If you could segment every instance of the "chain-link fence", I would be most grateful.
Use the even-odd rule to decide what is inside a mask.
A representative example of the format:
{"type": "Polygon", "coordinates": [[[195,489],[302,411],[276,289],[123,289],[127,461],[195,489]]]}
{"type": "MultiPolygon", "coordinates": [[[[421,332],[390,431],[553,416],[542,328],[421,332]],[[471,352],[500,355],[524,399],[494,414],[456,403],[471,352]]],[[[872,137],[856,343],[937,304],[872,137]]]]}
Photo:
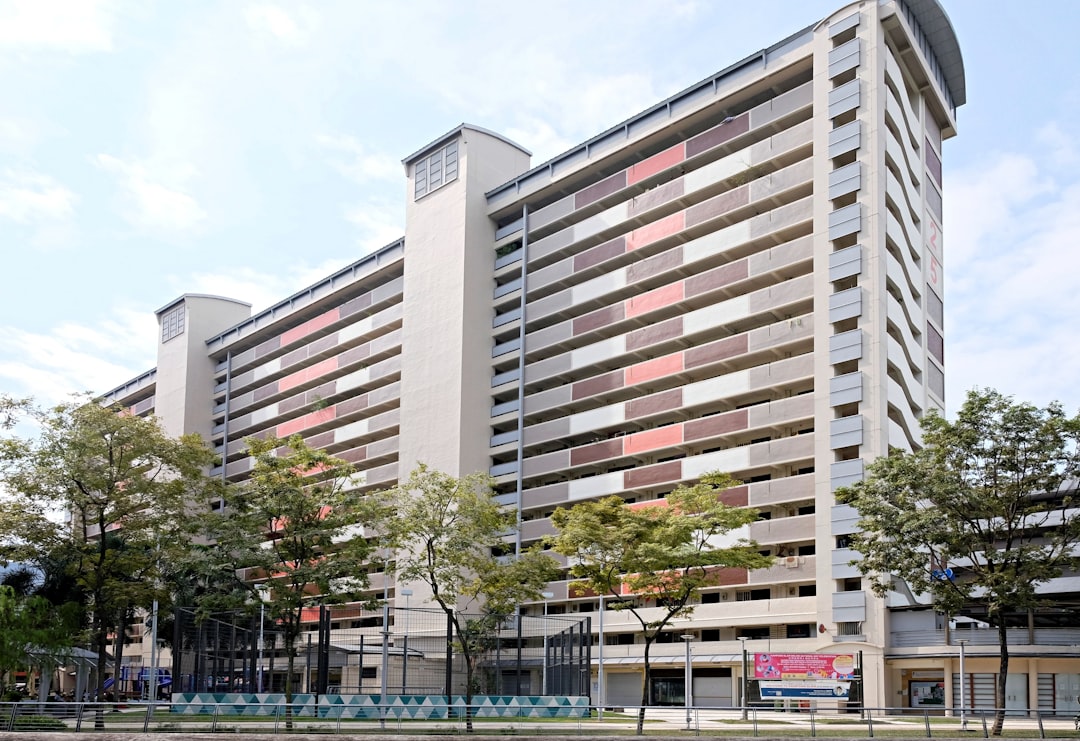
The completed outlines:
{"type": "MultiPolygon", "coordinates": [[[[468,656],[472,657],[474,694],[590,696],[591,628],[588,616],[456,615],[465,637],[460,636],[449,616],[439,609],[385,607],[374,611],[347,604],[304,608],[293,667],[292,692],[310,694],[443,695],[465,694],[468,656]]],[[[280,626],[265,613],[220,613],[202,619],[190,607],[177,609],[173,641],[172,692],[284,692],[288,670],[288,659],[280,626]]]]}

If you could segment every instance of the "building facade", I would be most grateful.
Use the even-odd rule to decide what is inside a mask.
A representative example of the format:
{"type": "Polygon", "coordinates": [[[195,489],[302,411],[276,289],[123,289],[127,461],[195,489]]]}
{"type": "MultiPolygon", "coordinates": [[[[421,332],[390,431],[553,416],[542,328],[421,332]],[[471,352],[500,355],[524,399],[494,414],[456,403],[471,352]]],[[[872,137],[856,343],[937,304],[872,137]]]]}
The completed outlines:
{"type": "MultiPolygon", "coordinates": [[[[682,634],[694,635],[694,698],[702,704],[738,705],[742,651],[862,653],[867,704],[891,707],[911,703],[913,684],[956,671],[946,626],[919,646],[897,647],[891,609],[918,605],[901,594],[882,602],[864,588],[845,540],[856,529],[856,513],[834,502],[834,490],[861,477],[865,462],[893,448],[918,446],[920,415],[944,408],[942,143],[956,132],[956,107],[966,102],[963,64],[953,29],[937,0],[863,0],[753,55],[544,164],[531,168],[529,152],[493,132],[463,124],[408,156],[405,237],[262,312],[227,298],[184,295],[160,309],[159,366],[106,395],[138,413],[156,413],[170,433],[199,432],[224,458],[215,474],[236,482],[247,475],[246,436],[298,434],[359,466],[367,489],[390,487],[421,461],[453,475],[490,471],[502,502],[520,513],[522,548],[552,532],[549,517],[558,506],[617,493],[631,503],[654,500],[708,470],[726,470],[745,482],[727,500],[763,513],[746,533],[779,559],[771,569],[729,575],[655,651],[658,686],[682,679],[682,634]]],[[[607,610],[603,620],[603,674],[595,677],[597,693],[610,704],[634,704],[640,696],[642,646],[626,616],[607,610]]],[[[598,599],[576,596],[563,581],[552,584],[549,612],[600,612],[598,599]]],[[[1061,667],[1031,659],[1026,704],[1036,705],[1043,675],[1061,667]]],[[[371,587],[395,597],[395,585],[376,572],[371,587]]]]}

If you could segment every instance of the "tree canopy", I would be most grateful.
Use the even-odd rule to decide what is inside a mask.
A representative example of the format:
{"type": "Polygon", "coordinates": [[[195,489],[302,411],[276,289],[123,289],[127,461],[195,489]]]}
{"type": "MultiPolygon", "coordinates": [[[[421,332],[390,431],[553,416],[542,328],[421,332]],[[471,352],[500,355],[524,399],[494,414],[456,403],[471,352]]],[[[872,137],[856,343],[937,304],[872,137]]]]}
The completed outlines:
{"type": "Polygon", "coordinates": [[[542,588],[557,575],[555,560],[535,549],[514,556],[506,538],[516,530],[516,513],[495,501],[490,476],[474,474],[459,478],[420,465],[410,473],[409,479],[384,493],[384,502],[395,514],[386,521],[388,542],[396,551],[396,575],[399,583],[419,582],[430,590],[432,599],[447,615],[453,626],[457,647],[465,659],[467,704],[475,690],[475,668],[481,652],[490,646],[497,626],[523,602],[539,600],[542,588]]]}
{"type": "MultiPolygon", "coordinates": [[[[188,522],[186,504],[218,484],[203,474],[215,457],[197,435],[170,439],[154,419],[134,416],[116,408],[104,406],[86,395],[44,409],[27,400],[0,397],[0,419],[7,428],[25,420],[34,431],[32,436],[9,435],[0,439],[0,486],[8,495],[0,504],[0,561],[31,564],[47,575],[61,566],[64,579],[85,602],[90,619],[89,641],[98,653],[98,666],[105,666],[108,631],[123,631],[125,618],[133,607],[148,607],[154,599],[168,597],[160,577],[162,564],[174,556],[173,550],[187,547],[188,537],[177,537],[188,522]]],[[[99,671],[98,691],[105,677],[99,671]]]]}
{"type": "Polygon", "coordinates": [[[741,483],[726,473],[709,472],[696,485],[680,485],[663,500],[633,506],[616,495],[555,510],[551,521],[559,533],[551,539],[555,551],[571,558],[571,574],[578,579],[578,590],[588,589],[610,598],[609,607],[630,612],[640,624],[645,642],[644,657],[645,675],[637,731],[641,734],[651,673],[650,646],[674,619],[690,617],[694,608],[692,598],[703,588],[718,583],[723,569],[756,569],[771,565],[773,558],[759,554],[757,543],[744,539],[727,546],[716,546],[717,537],[747,525],[758,518],[757,510],[727,506],[720,501],[724,491],[741,483]],[[653,600],[656,607],[645,607],[638,599],[653,600]]]}
{"type": "Polygon", "coordinates": [[[288,660],[285,694],[291,702],[293,669],[306,608],[319,604],[362,599],[368,585],[367,566],[374,550],[369,531],[374,517],[370,501],[356,488],[360,482],[351,464],[308,445],[299,434],[282,441],[275,438],[247,440],[254,462],[249,479],[225,489],[220,512],[209,512],[202,518],[204,534],[209,541],[198,560],[190,564],[189,572],[203,580],[208,588],[201,594],[201,610],[234,606],[239,598],[251,605],[263,599],[269,616],[280,628],[288,660]]]}
{"type": "MultiPolygon", "coordinates": [[[[861,533],[852,537],[852,547],[861,554],[858,569],[869,578],[876,594],[886,595],[899,577],[916,593],[929,595],[938,610],[951,615],[978,608],[997,626],[1001,658],[995,706],[1003,708],[1008,664],[1007,615],[1030,610],[1044,602],[1039,588],[1076,564],[1075,550],[1080,541],[1080,523],[1076,495],[1080,433],[1080,417],[1068,417],[1056,402],[1040,409],[990,390],[972,390],[952,423],[934,413],[922,419],[923,447],[911,453],[895,450],[868,465],[865,480],[837,493],[838,500],[852,505],[859,512],[861,533]]],[[[1004,716],[1003,709],[995,720],[994,732],[1000,734],[1004,716]]]]}

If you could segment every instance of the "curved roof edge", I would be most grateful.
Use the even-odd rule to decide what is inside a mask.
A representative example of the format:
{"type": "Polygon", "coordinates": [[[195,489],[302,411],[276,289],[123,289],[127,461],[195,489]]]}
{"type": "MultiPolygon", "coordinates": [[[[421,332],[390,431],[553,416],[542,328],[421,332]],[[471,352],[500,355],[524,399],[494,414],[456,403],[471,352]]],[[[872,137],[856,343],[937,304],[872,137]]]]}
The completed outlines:
{"type": "Polygon", "coordinates": [[[950,20],[939,0],[900,0],[911,10],[933,50],[939,64],[955,106],[966,104],[966,83],[963,60],[957,36],[950,20]]]}
{"type": "Polygon", "coordinates": [[[421,155],[440,146],[464,130],[472,130],[498,139],[531,157],[533,153],[521,145],[506,137],[493,131],[477,126],[466,123],[462,123],[454,128],[403,159],[402,164],[407,166],[421,155]]]}
{"type": "Polygon", "coordinates": [[[229,297],[211,294],[193,293],[185,293],[172,300],[154,312],[157,316],[188,298],[204,298],[224,301],[251,308],[251,304],[247,302],[229,297]]]}

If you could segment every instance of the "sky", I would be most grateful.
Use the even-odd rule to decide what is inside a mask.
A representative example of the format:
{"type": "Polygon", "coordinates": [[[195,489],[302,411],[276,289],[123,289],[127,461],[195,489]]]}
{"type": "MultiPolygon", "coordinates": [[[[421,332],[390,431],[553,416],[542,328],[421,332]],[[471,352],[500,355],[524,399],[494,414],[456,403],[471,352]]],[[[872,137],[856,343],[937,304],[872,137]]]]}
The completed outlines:
{"type": "MultiPolygon", "coordinates": [[[[495,131],[532,150],[534,166],[840,8],[840,0],[545,0],[538,2],[471,0],[279,0],[0,0],[0,392],[52,401],[76,391],[106,391],[155,365],[156,310],[183,293],[210,293],[248,301],[258,311],[403,234],[405,197],[403,158],[464,121],[495,131]]],[[[1080,409],[1080,388],[1072,382],[1080,363],[1080,289],[1080,46],[1074,40],[1080,5],[1072,0],[1007,3],[990,0],[944,0],[965,57],[968,104],[958,109],[958,136],[944,143],[944,226],[947,404],[954,411],[968,388],[988,386],[1037,405],[1059,399],[1071,413],[1080,409]]]]}

